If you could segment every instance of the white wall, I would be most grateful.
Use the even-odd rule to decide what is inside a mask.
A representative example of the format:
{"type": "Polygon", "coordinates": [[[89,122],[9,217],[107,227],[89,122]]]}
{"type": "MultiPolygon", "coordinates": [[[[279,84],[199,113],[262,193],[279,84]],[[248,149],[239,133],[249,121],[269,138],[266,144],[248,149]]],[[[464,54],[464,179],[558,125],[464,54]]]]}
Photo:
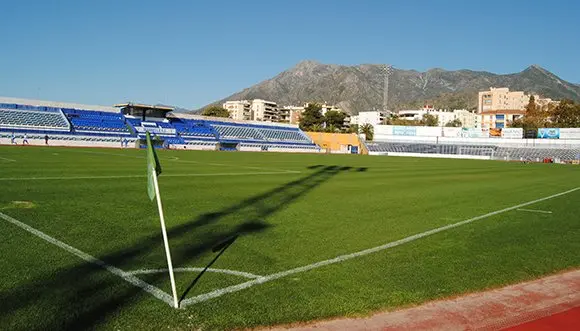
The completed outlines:
{"type": "MultiPolygon", "coordinates": [[[[80,136],[73,136],[79,139],[72,139],[72,137],[68,136],[49,135],[48,146],[78,147],[98,147],[121,148],[121,143],[119,138],[117,138],[113,141],[94,141],[82,140],[80,136]],[[55,139],[58,137],[61,137],[65,139],[55,139]]],[[[43,138],[39,138],[34,135],[29,134],[28,139],[29,145],[36,146],[46,146],[43,138]]],[[[8,135],[5,137],[0,134],[0,145],[11,145],[10,137],[8,135]]],[[[23,146],[23,140],[22,135],[17,135],[16,142],[18,146],[23,146]]],[[[128,142],[128,148],[135,148],[135,140],[133,139],[128,142]]],[[[95,138],[94,136],[89,138],[95,138]]]]}
{"type": "Polygon", "coordinates": [[[487,160],[491,160],[490,156],[465,155],[448,154],[416,153],[392,152],[369,152],[369,155],[381,155],[394,156],[409,157],[432,158],[436,158],[459,159],[470,159],[487,160]]]}

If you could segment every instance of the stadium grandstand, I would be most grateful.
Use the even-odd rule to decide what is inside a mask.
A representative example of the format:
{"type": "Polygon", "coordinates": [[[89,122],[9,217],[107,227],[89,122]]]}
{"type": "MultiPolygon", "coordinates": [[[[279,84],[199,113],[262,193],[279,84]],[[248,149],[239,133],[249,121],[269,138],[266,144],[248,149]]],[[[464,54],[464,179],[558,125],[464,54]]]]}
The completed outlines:
{"type": "Polygon", "coordinates": [[[263,151],[319,153],[322,149],[295,125],[277,123],[255,122],[242,122],[229,119],[174,113],[172,108],[168,107],[130,103],[117,104],[113,107],[10,98],[0,98],[0,143],[10,144],[14,135],[17,144],[26,135],[30,144],[42,145],[48,143],[57,146],[142,147],[146,132],[150,132],[159,146],[176,149],[239,151],[263,151]]]}
{"type": "Polygon", "coordinates": [[[361,153],[375,155],[489,159],[513,161],[556,162],[580,162],[580,129],[540,129],[531,133],[515,128],[492,129],[423,127],[376,125],[374,129],[374,141],[362,143],[356,135],[313,133],[305,133],[295,125],[281,123],[238,121],[232,119],[177,113],[170,107],[130,103],[117,104],[111,107],[0,97],[0,144],[9,144],[22,142],[25,135],[31,145],[43,145],[47,143],[54,146],[125,147],[143,148],[146,131],[151,133],[158,147],[191,150],[252,151],[320,153],[361,153]]]}

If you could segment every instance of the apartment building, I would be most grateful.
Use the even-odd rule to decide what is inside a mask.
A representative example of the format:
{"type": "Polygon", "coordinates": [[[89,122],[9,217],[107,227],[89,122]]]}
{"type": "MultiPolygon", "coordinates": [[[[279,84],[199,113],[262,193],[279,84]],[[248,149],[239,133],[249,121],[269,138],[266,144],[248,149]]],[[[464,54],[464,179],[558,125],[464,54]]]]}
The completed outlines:
{"type": "MultiPolygon", "coordinates": [[[[507,88],[492,88],[488,91],[479,92],[478,99],[478,113],[480,114],[481,128],[501,128],[508,127],[511,122],[525,115],[525,108],[528,104],[531,95],[525,93],[521,91],[511,91],[507,88]]],[[[543,108],[549,105],[558,102],[548,98],[541,98],[537,95],[533,95],[537,105],[543,108]]]]}
{"type": "Polygon", "coordinates": [[[277,103],[260,99],[256,99],[252,100],[226,101],[223,105],[223,107],[230,112],[230,118],[237,120],[268,121],[271,122],[275,122],[279,120],[279,111],[277,103]]]}
{"type": "Polygon", "coordinates": [[[223,104],[223,108],[224,108],[230,112],[230,118],[237,120],[253,120],[252,101],[246,100],[240,100],[238,101],[227,101],[223,104]]]}
{"type": "Polygon", "coordinates": [[[279,108],[279,121],[282,122],[292,124],[299,124],[300,119],[301,115],[305,108],[304,107],[296,106],[285,106],[287,107],[283,107],[279,108]]]}
{"type": "MultiPolygon", "coordinates": [[[[529,101],[531,95],[526,94],[522,91],[509,91],[509,88],[495,88],[491,87],[489,91],[479,92],[478,99],[478,113],[491,111],[510,110],[524,110],[529,101]]],[[[545,106],[554,102],[551,98],[542,98],[538,95],[534,95],[535,101],[539,106],[545,106]]]]}
{"type": "Polygon", "coordinates": [[[253,113],[253,121],[261,121],[276,122],[278,119],[278,105],[274,102],[268,101],[260,99],[254,99],[252,102],[251,109],[253,113]]]}
{"type": "Polygon", "coordinates": [[[388,112],[380,111],[362,111],[357,114],[359,115],[351,116],[350,124],[356,124],[360,126],[366,124],[370,124],[374,126],[381,124],[388,118],[388,112]]]}
{"type": "Polygon", "coordinates": [[[525,115],[525,110],[499,110],[497,111],[487,111],[480,114],[481,118],[481,128],[502,128],[509,127],[511,122],[525,115]]]}

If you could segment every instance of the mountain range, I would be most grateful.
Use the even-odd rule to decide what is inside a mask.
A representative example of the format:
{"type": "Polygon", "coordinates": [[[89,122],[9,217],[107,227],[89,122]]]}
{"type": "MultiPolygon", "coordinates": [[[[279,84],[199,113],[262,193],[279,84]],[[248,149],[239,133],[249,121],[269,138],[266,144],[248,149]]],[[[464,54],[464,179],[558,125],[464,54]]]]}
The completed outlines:
{"type": "MultiPolygon", "coordinates": [[[[437,108],[456,109],[473,109],[477,107],[477,93],[493,87],[507,87],[511,90],[523,91],[558,100],[565,98],[580,101],[580,85],[565,81],[549,71],[537,65],[532,65],[520,72],[509,74],[496,74],[483,71],[461,70],[450,71],[436,68],[423,72],[412,70],[393,69],[389,81],[389,110],[415,109],[426,104],[433,105],[437,108]]],[[[276,102],[281,106],[290,105],[301,105],[307,102],[315,102],[336,105],[352,114],[367,110],[382,109],[384,80],[383,65],[375,64],[367,64],[348,66],[321,63],[314,61],[304,61],[278,75],[217,101],[211,104],[221,104],[228,100],[264,99],[276,102]]]]}

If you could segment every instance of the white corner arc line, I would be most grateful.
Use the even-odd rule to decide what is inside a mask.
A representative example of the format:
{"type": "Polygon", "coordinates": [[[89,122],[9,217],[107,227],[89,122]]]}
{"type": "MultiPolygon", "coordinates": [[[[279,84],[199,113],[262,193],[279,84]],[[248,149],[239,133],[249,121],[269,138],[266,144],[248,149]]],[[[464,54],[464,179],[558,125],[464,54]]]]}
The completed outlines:
{"type": "Polygon", "coordinates": [[[0,211],[0,217],[8,222],[13,224],[30,233],[52,244],[63,249],[87,262],[100,266],[113,274],[123,279],[134,286],[141,288],[155,297],[173,307],[173,298],[162,290],[118,268],[107,264],[103,261],[96,258],[73,247],[40,231],[5,214],[0,211]]]}
{"type": "MultiPolygon", "coordinates": [[[[20,178],[14,177],[4,178],[0,178],[0,181],[42,180],[72,180],[95,179],[112,179],[135,178],[146,178],[146,175],[106,175],[102,176],[84,176],[40,177],[26,177],[20,178]]],[[[240,176],[263,175],[276,175],[300,173],[300,171],[278,171],[274,172],[247,172],[225,173],[201,173],[179,174],[162,174],[163,177],[203,177],[226,176],[240,176]]]]}
{"type": "Polygon", "coordinates": [[[520,208],[516,210],[520,211],[531,212],[537,213],[552,214],[552,211],[537,210],[533,209],[526,209],[520,208]]]}
{"type": "MultiPolygon", "coordinates": [[[[200,267],[184,267],[180,268],[174,268],[173,271],[176,272],[201,272],[205,270],[207,272],[226,274],[231,275],[238,276],[250,279],[254,279],[262,277],[262,276],[246,272],[234,270],[226,269],[207,268],[207,269],[200,267]]],[[[158,268],[160,269],[142,269],[130,271],[126,272],[126,274],[135,275],[147,274],[166,273],[169,269],[158,268]]]]}
{"type": "Polygon", "coordinates": [[[580,189],[579,187],[555,194],[502,209],[471,218],[455,223],[433,229],[382,245],[349,254],[338,256],[334,258],[295,268],[268,275],[249,281],[220,289],[186,299],[181,302],[181,308],[186,306],[202,302],[230,293],[234,293],[254,286],[260,284],[268,282],[294,274],[300,273],[328,265],[339,263],[358,257],[385,250],[410,242],[438,233],[486,218],[540,202],[568,194],[580,189]]]}

